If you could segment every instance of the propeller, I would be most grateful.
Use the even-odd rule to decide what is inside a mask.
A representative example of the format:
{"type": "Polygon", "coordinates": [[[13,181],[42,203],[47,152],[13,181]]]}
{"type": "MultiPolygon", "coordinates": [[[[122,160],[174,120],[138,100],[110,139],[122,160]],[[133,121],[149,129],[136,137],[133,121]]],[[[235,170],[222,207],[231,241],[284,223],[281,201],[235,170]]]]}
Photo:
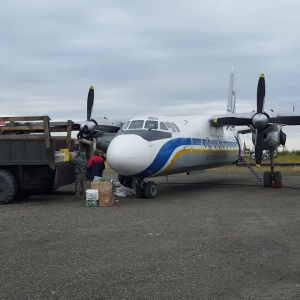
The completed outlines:
{"type": "Polygon", "coordinates": [[[92,86],[91,85],[88,93],[87,102],[87,115],[86,120],[80,123],[80,129],[83,129],[84,126],[87,125],[90,131],[93,132],[95,125],[96,125],[94,121],[91,120],[93,107],[94,103],[94,87],[92,86]]]}
{"type": "Polygon", "coordinates": [[[256,165],[260,165],[262,160],[263,152],[264,133],[264,129],[268,124],[268,117],[263,113],[265,97],[265,81],[264,74],[261,74],[258,82],[257,91],[257,114],[253,117],[252,121],[252,125],[256,128],[255,151],[255,155],[256,165]]]}
{"type": "MultiPolygon", "coordinates": [[[[256,110],[251,113],[232,113],[219,115],[215,115],[211,116],[210,121],[212,125],[217,127],[226,126],[252,126],[251,131],[254,131],[255,137],[255,155],[256,165],[259,167],[261,163],[264,149],[265,145],[265,139],[270,132],[274,132],[280,130],[280,134],[278,143],[284,145],[286,141],[286,134],[282,132],[281,127],[283,125],[300,125],[300,113],[282,112],[282,111],[277,113],[272,110],[268,113],[264,112],[265,96],[265,78],[264,74],[261,74],[258,81],[257,90],[257,105],[256,110]],[[277,123],[280,127],[274,126],[269,129],[267,134],[266,131],[269,125],[276,125],[277,123]]],[[[276,147],[276,140],[274,145],[271,147],[276,147]]],[[[270,144],[267,146],[270,147],[270,144]]]]}
{"type": "Polygon", "coordinates": [[[91,85],[88,93],[87,104],[87,121],[91,121],[91,117],[93,108],[94,100],[94,87],[92,86],[91,85]]]}

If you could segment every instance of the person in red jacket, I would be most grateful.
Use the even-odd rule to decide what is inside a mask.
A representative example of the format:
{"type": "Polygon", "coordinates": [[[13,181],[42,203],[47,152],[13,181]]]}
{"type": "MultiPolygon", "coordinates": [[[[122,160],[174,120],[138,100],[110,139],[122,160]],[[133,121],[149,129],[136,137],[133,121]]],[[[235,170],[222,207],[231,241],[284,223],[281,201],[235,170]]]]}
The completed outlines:
{"type": "Polygon", "coordinates": [[[88,160],[87,167],[88,174],[87,175],[87,179],[89,180],[93,180],[94,176],[102,177],[103,176],[103,172],[105,168],[104,160],[101,154],[102,154],[100,150],[96,149],[94,151],[94,156],[93,156],[88,160]]]}

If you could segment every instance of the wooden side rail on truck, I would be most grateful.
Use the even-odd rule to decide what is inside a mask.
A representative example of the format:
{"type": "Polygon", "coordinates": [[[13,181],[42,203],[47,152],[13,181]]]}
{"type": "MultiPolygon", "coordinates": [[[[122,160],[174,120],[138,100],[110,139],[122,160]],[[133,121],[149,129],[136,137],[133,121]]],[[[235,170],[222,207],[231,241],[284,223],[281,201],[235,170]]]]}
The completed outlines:
{"type": "Polygon", "coordinates": [[[72,130],[78,129],[78,125],[69,120],[66,122],[50,122],[50,116],[24,116],[22,117],[0,117],[0,123],[4,123],[4,125],[0,126],[0,139],[15,139],[13,140],[22,139],[20,140],[29,139],[39,139],[44,138],[47,151],[50,153],[50,142],[51,132],[67,132],[67,147],[71,152],[71,134],[72,130]],[[23,124],[19,122],[24,122],[23,124]]]}

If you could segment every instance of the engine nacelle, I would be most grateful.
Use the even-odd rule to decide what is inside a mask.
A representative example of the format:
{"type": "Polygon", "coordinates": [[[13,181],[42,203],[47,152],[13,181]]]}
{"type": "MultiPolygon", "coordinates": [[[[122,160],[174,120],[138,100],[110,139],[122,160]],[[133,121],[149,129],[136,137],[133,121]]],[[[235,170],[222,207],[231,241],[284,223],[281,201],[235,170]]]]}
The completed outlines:
{"type": "Polygon", "coordinates": [[[97,149],[102,150],[100,151],[106,152],[109,145],[113,138],[115,137],[116,133],[101,133],[100,136],[98,132],[96,140],[96,145],[97,149]]]}
{"type": "MultiPolygon", "coordinates": [[[[282,133],[281,129],[282,125],[270,124],[264,130],[263,150],[268,150],[275,149],[281,144],[283,139],[281,137],[282,133]]],[[[256,130],[251,124],[250,129],[252,133],[252,141],[254,145],[256,141],[256,130]]]]}
{"type": "Polygon", "coordinates": [[[94,130],[95,125],[97,125],[95,122],[91,121],[83,121],[80,125],[80,126],[81,131],[85,125],[87,125],[90,132],[93,132],[94,130]]]}

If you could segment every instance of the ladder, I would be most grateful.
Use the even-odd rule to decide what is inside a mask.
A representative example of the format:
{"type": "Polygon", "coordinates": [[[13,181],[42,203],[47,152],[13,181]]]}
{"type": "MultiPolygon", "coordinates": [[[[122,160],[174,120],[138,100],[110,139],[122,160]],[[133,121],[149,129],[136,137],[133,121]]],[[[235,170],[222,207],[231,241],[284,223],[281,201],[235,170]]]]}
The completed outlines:
{"type": "Polygon", "coordinates": [[[243,156],[239,156],[239,161],[243,163],[254,175],[261,183],[263,181],[260,175],[258,175],[258,174],[251,165],[247,162],[243,156]]]}

